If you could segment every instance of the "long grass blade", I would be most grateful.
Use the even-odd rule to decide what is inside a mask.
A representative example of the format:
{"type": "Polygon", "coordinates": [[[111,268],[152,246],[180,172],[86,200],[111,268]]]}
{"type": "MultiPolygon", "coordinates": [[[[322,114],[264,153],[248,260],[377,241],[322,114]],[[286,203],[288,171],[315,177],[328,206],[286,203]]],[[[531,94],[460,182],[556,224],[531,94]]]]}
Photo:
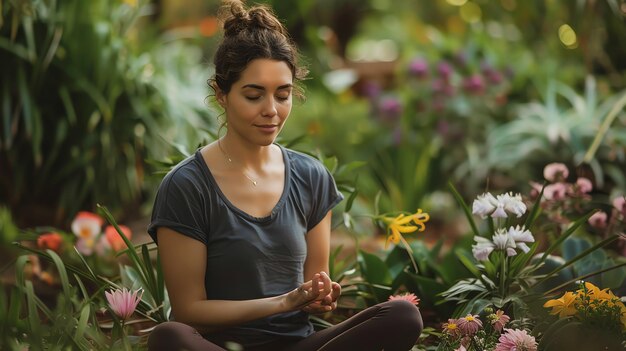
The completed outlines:
{"type": "Polygon", "coordinates": [[[460,194],[456,189],[452,183],[453,182],[448,182],[448,186],[453,195],[462,208],[475,235],[479,235],[479,232],[474,220],[473,217],[472,213],[460,194]]]}

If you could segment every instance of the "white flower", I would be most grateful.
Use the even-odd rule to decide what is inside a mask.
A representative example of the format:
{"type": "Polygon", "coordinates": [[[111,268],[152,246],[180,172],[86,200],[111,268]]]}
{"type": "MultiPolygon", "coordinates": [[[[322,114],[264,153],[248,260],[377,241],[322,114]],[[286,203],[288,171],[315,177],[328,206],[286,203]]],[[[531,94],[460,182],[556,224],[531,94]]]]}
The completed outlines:
{"type": "Polygon", "coordinates": [[[483,219],[492,213],[493,213],[497,206],[498,202],[492,194],[488,192],[478,196],[474,201],[472,206],[473,214],[479,215],[483,219]]]}
{"type": "Polygon", "coordinates": [[[479,236],[475,236],[474,240],[476,241],[476,244],[472,246],[472,252],[475,258],[479,261],[487,261],[489,254],[493,251],[495,247],[493,243],[488,239],[479,236]]]}
{"type": "Polygon", "coordinates": [[[498,229],[493,237],[493,242],[495,247],[499,250],[506,251],[507,256],[512,256],[516,255],[515,247],[515,243],[512,239],[510,235],[503,229],[498,229]]]}
{"type": "Polygon", "coordinates": [[[523,226],[519,226],[514,227],[510,227],[508,231],[508,235],[514,243],[514,247],[520,249],[526,253],[531,249],[525,243],[531,243],[535,241],[530,231],[526,230],[523,226]]]}
{"type": "Polygon", "coordinates": [[[527,210],[526,206],[522,200],[521,194],[514,195],[511,193],[506,193],[497,196],[498,205],[503,207],[506,211],[517,216],[518,218],[522,216],[527,210]]]}

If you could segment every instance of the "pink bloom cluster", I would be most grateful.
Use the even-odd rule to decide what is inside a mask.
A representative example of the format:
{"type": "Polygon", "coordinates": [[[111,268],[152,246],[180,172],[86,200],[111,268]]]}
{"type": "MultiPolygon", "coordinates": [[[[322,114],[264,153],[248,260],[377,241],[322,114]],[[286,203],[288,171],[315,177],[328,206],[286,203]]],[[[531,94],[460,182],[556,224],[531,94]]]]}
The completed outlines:
{"type": "Polygon", "coordinates": [[[485,346],[485,341],[487,337],[494,338],[490,340],[499,340],[495,346],[495,351],[537,351],[537,343],[532,335],[529,335],[526,330],[514,329],[508,329],[504,327],[510,321],[510,317],[505,314],[502,310],[497,310],[493,314],[491,309],[487,309],[488,313],[487,318],[489,328],[485,329],[483,323],[478,315],[469,314],[464,317],[457,319],[449,319],[448,322],[443,324],[443,336],[452,342],[449,344],[456,348],[454,351],[461,351],[478,349],[482,350],[485,346]]]}

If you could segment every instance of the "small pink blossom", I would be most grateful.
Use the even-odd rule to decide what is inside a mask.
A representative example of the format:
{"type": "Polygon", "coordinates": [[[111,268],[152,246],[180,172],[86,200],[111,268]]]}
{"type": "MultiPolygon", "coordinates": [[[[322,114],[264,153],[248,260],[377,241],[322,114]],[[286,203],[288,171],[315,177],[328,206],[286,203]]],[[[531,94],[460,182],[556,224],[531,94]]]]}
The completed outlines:
{"type": "Polygon", "coordinates": [[[418,305],[420,300],[415,294],[411,293],[407,293],[405,294],[393,295],[389,296],[388,300],[390,301],[397,300],[404,300],[412,303],[413,304],[418,305]]]}
{"type": "Polygon", "coordinates": [[[560,200],[565,199],[568,189],[568,188],[567,184],[558,182],[560,183],[558,183],[550,184],[545,187],[544,191],[544,195],[545,199],[550,200],[560,200]]]}
{"type": "Polygon", "coordinates": [[[615,208],[625,216],[626,216],[626,196],[619,196],[615,198],[612,203],[615,208]]]}
{"type": "Polygon", "coordinates": [[[127,320],[134,312],[137,306],[141,299],[143,292],[142,288],[133,292],[124,288],[105,292],[106,298],[112,311],[122,320],[127,320]]]}
{"type": "Polygon", "coordinates": [[[482,323],[480,320],[478,315],[473,315],[469,314],[464,317],[459,319],[459,324],[458,326],[461,332],[465,335],[471,335],[475,334],[478,330],[482,328],[482,323]]]}
{"type": "Polygon", "coordinates": [[[537,343],[534,337],[528,334],[525,330],[513,329],[503,329],[506,331],[501,335],[494,351],[537,351],[537,343]]]}
{"type": "Polygon", "coordinates": [[[84,256],[88,256],[92,255],[95,251],[98,256],[102,256],[110,249],[110,245],[103,234],[100,236],[84,238],[78,238],[75,244],[76,249],[84,256]]]}
{"type": "Polygon", "coordinates": [[[561,181],[566,179],[569,175],[568,168],[562,163],[551,163],[546,165],[543,172],[545,179],[551,182],[561,181]]]}
{"type": "Polygon", "coordinates": [[[491,323],[496,331],[501,332],[506,324],[510,321],[510,317],[504,314],[505,313],[501,310],[497,310],[494,314],[490,316],[492,320],[491,323]]]}
{"type": "Polygon", "coordinates": [[[590,192],[594,189],[593,188],[592,182],[588,179],[583,177],[579,177],[576,182],[576,187],[580,193],[581,193],[585,194],[590,192]]]}
{"type": "Polygon", "coordinates": [[[604,211],[599,211],[595,213],[588,219],[588,222],[591,226],[599,229],[603,229],[606,228],[607,224],[607,215],[604,211]]]}

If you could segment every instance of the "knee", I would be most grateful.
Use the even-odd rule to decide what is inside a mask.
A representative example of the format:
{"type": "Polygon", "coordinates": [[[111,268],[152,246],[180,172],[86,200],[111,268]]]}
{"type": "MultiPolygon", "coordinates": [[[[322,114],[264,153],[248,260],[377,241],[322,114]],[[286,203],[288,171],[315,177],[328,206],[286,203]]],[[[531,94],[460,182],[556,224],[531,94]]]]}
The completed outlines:
{"type": "Polygon", "coordinates": [[[157,325],[148,337],[147,345],[149,351],[170,350],[179,350],[186,339],[198,333],[194,328],[188,325],[178,322],[169,321],[157,325]]]}
{"type": "Polygon", "coordinates": [[[423,328],[423,323],[421,315],[416,305],[408,301],[402,300],[393,300],[382,303],[382,308],[387,310],[387,317],[389,322],[393,324],[395,328],[398,328],[408,333],[413,333],[419,337],[423,328]]]}

